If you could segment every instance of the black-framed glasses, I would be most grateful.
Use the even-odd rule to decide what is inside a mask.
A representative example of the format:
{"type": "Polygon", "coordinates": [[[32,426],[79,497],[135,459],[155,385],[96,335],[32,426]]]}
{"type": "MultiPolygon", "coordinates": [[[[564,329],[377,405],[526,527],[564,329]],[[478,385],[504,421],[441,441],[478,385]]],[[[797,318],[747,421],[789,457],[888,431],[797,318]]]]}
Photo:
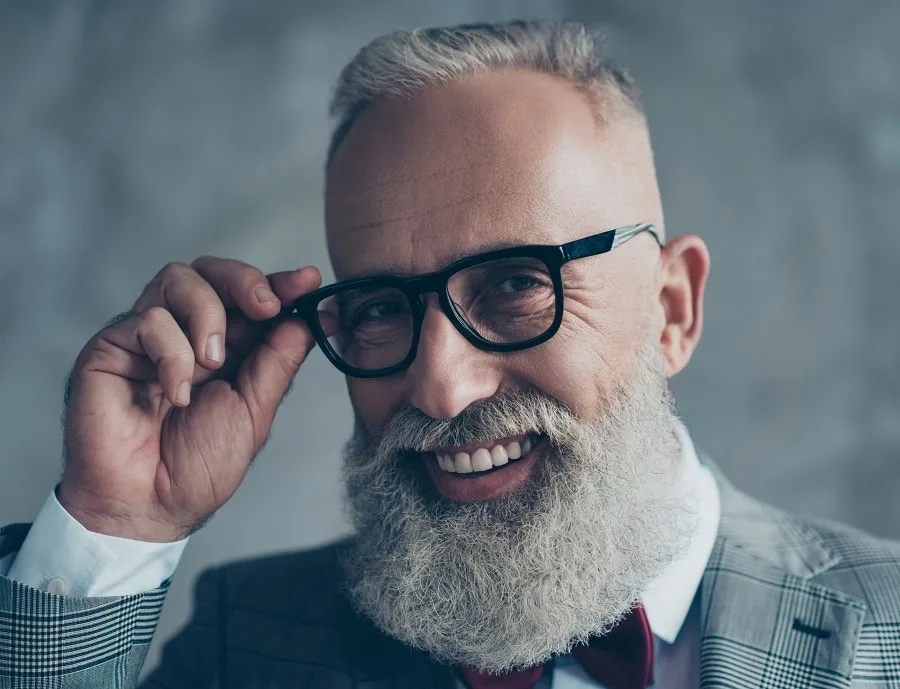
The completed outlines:
{"type": "Polygon", "coordinates": [[[648,222],[610,230],[561,245],[526,245],[486,252],[456,261],[440,271],[415,277],[376,276],[339,282],[316,290],[300,298],[294,305],[296,312],[305,319],[324,354],[340,371],[352,377],[371,378],[391,375],[407,368],[415,358],[426,309],[421,294],[436,292],[443,312],[466,339],[479,349],[495,352],[509,352],[527,349],[549,340],[558,330],[562,321],[564,298],[561,267],[572,260],[606,253],[644,232],[650,233],[661,247],[662,242],[654,226],[648,222]]]}

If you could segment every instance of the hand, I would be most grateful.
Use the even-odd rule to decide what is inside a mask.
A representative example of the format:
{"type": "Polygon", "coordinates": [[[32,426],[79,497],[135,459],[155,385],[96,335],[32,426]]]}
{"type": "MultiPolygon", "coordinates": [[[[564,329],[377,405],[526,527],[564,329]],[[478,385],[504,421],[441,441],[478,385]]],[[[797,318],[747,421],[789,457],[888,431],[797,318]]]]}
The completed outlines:
{"type": "Polygon", "coordinates": [[[102,330],[81,350],[70,378],[65,423],[66,466],[57,496],[64,508],[91,531],[138,540],[165,542],[184,538],[233,495],[268,436],[276,412],[295,375],[315,342],[305,322],[296,316],[280,316],[281,308],[319,286],[321,278],[315,267],[267,275],[239,261],[204,257],[190,265],[169,264],[145,288],[131,313],[102,330]]]}

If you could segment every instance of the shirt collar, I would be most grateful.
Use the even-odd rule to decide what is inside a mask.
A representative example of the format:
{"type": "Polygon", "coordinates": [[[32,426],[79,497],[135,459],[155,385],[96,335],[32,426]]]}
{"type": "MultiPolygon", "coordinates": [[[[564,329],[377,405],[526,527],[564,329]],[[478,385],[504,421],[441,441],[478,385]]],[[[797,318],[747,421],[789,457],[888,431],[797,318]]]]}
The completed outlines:
{"type": "Polygon", "coordinates": [[[693,443],[687,430],[681,422],[676,422],[675,431],[680,444],[684,469],[683,478],[695,500],[694,506],[698,519],[698,525],[685,552],[677,559],[668,565],[640,598],[654,635],[666,643],[674,643],[686,619],[698,590],[716,539],[720,517],[720,499],[718,487],[712,472],[701,464],[693,443]]]}

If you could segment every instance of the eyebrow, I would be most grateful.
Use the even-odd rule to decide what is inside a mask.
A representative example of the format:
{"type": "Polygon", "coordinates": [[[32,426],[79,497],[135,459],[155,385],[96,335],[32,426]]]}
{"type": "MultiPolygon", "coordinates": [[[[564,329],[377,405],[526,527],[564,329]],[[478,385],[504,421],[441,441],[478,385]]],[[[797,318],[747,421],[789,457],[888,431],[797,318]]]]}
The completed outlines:
{"type": "Polygon", "coordinates": [[[510,241],[506,240],[497,242],[481,247],[476,251],[472,252],[464,252],[456,250],[451,253],[443,267],[445,268],[450,265],[458,261],[469,257],[504,249],[526,246],[530,246],[533,244],[525,244],[521,242],[510,241]]]}
{"type": "MultiPolygon", "coordinates": [[[[525,244],[513,241],[505,240],[482,246],[473,251],[454,250],[436,271],[429,272],[440,272],[458,261],[474,256],[498,250],[536,245],[531,243],[525,244]]],[[[423,275],[427,273],[412,273],[406,270],[384,267],[372,269],[356,275],[351,275],[341,279],[344,280],[383,277],[413,277],[423,275]]]]}

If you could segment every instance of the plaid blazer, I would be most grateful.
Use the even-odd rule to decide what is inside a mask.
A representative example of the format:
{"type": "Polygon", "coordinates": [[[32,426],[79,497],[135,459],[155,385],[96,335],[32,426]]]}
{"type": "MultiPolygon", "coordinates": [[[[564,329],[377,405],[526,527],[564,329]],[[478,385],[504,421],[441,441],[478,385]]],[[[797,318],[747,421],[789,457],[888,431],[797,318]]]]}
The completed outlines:
{"type": "MultiPolygon", "coordinates": [[[[757,502],[733,489],[716,471],[722,497],[721,528],[701,584],[701,687],[737,689],[789,687],[900,689],[900,546],[835,523],[801,519],[757,502]]],[[[209,570],[197,580],[194,617],[165,648],[161,665],[142,686],[146,689],[270,688],[375,689],[453,689],[452,670],[431,661],[428,656],[382,635],[367,619],[355,614],[340,593],[339,542],[317,550],[252,560],[209,570]]],[[[0,577],[0,688],[89,689],[134,687],[163,602],[165,587],[140,595],[111,598],[75,598],[50,595],[0,577]]],[[[28,531],[25,525],[0,529],[0,563],[13,556],[28,531]]]]}

